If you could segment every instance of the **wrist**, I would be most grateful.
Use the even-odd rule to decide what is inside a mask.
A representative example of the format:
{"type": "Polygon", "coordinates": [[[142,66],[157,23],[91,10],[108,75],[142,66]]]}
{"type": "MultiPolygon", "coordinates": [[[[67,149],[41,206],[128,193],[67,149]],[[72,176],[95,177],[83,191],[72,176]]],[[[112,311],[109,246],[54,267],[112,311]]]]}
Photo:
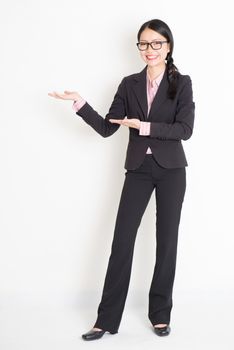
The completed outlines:
{"type": "Polygon", "coordinates": [[[75,102],[83,100],[81,99],[83,98],[79,95],[78,95],[76,96],[75,97],[73,101],[75,102]]]}
{"type": "Polygon", "coordinates": [[[151,123],[149,122],[140,121],[140,124],[139,135],[144,136],[148,136],[150,135],[150,131],[151,123]]]}
{"type": "Polygon", "coordinates": [[[72,107],[77,113],[78,111],[86,102],[87,101],[82,98],[78,99],[80,100],[74,100],[72,107]]]}

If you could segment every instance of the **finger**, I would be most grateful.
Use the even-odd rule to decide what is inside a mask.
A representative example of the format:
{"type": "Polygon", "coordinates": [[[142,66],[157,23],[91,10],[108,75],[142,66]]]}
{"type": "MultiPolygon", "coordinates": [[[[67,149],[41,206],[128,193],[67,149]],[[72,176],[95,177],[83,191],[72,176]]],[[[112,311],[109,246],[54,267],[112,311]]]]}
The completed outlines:
{"type": "Polygon", "coordinates": [[[59,93],[55,92],[55,95],[59,98],[63,99],[67,96],[66,95],[59,93]]]}
{"type": "Polygon", "coordinates": [[[55,95],[60,96],[61,96],[61,93],[55,92],[54,93],[55,95]]]}
{"type": "Polygon", "coordinates": [[[55,98],[59,98],[55,92],[51,93],[49,93],[47,94],[55,98]]]}
{"type": "Polygon", "coordinates": [[[108,120],[112,123],[120,123],[119,120],[111,119],[108,120]]]}
{"type": "Polygon", "coordinates": [[[52,92],[48,93],[48,95],[53,96],[55,96],[55,92],[52,92]]]}
{"type": "Polygon", "coordinates": [[[124,122],[126,121],[123,121],[122,124],[128,126],[132,125],[132,123],[128,121],[124,122]]]}

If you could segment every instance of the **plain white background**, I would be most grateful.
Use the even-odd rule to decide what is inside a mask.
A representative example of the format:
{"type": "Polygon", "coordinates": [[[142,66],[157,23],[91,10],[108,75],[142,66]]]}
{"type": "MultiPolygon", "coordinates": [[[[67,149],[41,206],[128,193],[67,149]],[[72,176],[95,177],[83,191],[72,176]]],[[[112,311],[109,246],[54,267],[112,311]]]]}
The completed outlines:
{"type": "Polygon", "coordinates": [[[174,286],[174,305],[171,318],[172,335],[163,340],[152,333],[147,315],[148,296],[155,260],[155,200],[153,194],[142,220],[137,236],[129,291],[118,336],[105,335],[95,346],[111,346],[115,348],[152,348],[204,349],[233,348],[234,343],[229,333],[233,322],[233,206],[233,111],[233,31],[231,1],[190,3],[186,1],[148,2],[124,1],[39,1],[14,0],[0,3],[0,40],[1,44],[0,69],[1,117],[0,138],[1,166],[0,179],[1,231],[0,256],[0,349],[37,349],[41,348],[72,349],[88,346],[79,336],[93,326],[106,272],[117,210],[124,178],[124,165],[129,130],[122,126],[111,138],[102,138],[71,109],[72,102],[53,99],[47,93],[53,91],[76,90],[105,118],[119,83],[124,76],[141,71],[145,66],[136,47],[136,35],[142,23],[153,18],[163,19],[170,27],[175,39],[174,61],[182,74],[189,74],[192,80],[196,111],[193,137],[183,143],[189,165],[187,170],[187,186],[180,226],[176,276],[174,286]]]}

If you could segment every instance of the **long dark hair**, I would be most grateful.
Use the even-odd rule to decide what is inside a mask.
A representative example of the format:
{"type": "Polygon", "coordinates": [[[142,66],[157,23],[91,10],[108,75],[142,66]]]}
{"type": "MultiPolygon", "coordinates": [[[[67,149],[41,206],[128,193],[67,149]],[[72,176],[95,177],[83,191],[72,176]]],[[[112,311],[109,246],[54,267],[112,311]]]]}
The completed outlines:
{"type": "Polygon", "coordinates": [[[157,32],[166,38],[170,44],[170,52],[168,52],[166,59],[167,63],[166,66],[167,74],[167,78],[169,83],[168,94],[169,99],[173,99],[176,93],[177,89],[178,69],[173,62],[174,61],[172,56],[173,52],[174,45],[174,41],[172,33],[169,27],[166,23],[161,20],[157,19],[153,19],[144,23],[140,28],[138,32],[137,37],[138,42],[139,42],[141,33],[142,33],[144,29],[148,28],[153,30],[157,32]]]}

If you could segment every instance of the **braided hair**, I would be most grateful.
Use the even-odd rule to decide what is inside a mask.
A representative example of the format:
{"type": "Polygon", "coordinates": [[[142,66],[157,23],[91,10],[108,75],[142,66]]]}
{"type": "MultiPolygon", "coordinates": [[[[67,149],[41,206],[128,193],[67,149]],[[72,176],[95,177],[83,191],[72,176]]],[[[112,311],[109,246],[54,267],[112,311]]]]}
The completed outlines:
{"type": "Polygon", "coordinates": [[[173,62],[174,62],[172,55],[173,54],[174,42],[173,36],[171,31],[169,27],[166,23],[161,20],[157,19],[153,19],[149,21],[148,21],[143,24],[142,25],[139,30],[137,36],[138,41],[140,40],[140,36],[144,29],[148,28],[154,30],[166,38],[170,44],[170,52],[168,52],[166,59],[167,62],[166,67],[167,73],[167,77],[169,84],[167,94],[170,99],[174,98],[177,91],[177,83],[179,70],[178,69],[173,62]]]}
{"type": "Polygon", "coordinates": [[[169,98],[172,99],[173,99],[177,91],[177,86],[178,74],[179,70],[178,69],[173,62],[174,61],[172,57],[171,52],[169,52],[166,59],[167,61],[166,70],[167,68],[167,78],[169,82],[169,85],[167,93],[169,98]]]}

